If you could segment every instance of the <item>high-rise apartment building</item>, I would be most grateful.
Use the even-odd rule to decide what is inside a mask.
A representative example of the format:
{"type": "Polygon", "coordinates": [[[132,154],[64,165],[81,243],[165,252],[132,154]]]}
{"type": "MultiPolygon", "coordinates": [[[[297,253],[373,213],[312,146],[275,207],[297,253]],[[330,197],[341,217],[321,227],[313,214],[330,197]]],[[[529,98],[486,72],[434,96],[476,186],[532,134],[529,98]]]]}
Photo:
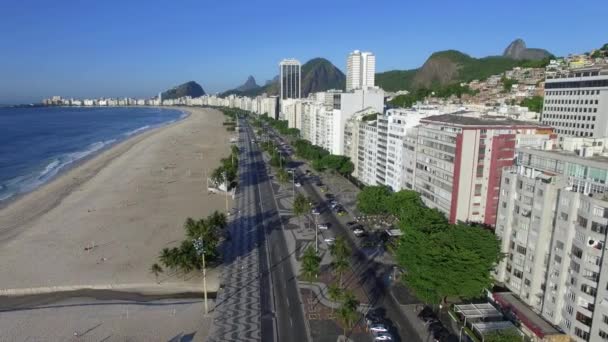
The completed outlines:
{"type": "Polygon", "coordinates": [[[301,65],[299,61],[294,59],[284,59],[279,63],[280,69],[280,97],[281,101],[287,99],[297,99],[301,98],[301,65]]]}
{"type": "Polygon", "coordinates": [[[501,250],[506,256],[495,270],[495,278],[506,286],[537,313],[553,324],[558,326],[576,341],[605,341],[608,337],[608,260],[605,256],[608,227],[608,159],[605,148],[608,139],[596,139],[567,137],[562,140],[570,150],[541,149],[521,148],[517,150],[516,166],[503,172],[495,234],[501,241],[501,250]]]}
{"type": "Polygon", "coordinates": [[[362,89],[376,86],[375,85],[375,55],[370,52],[363,52],[356,50],[349,54],[347,61],[347,68],[346,91],[350,91],[356,89],[362,89]]]}
{"type": "Polygon", "coordinates": [[[513,165],[516,146],[538,146],[550,138],[552,128],[533,122],[519,121],[497,116],[493,117],[483,116],[479,113],[460,112],[456,114],[447,114],[428,117],[421,119],[417,131],[416,145],[414,151],[406,149],[407,158],[416,161],[413,177],[414,181],[412,189],[420,193],[422,199],[428,207],[436,208],[446,214],[450,222],[466,221],[483,223],[491,226],[495,225],[502,168],[513,165]]]}
{"type": "Polygon", "coordinates": [[[548,73],[545,82],[545,91],[544,104],[541,122],[554,127],[556,132],[561,136],[596,137],[603,137],[608,136],[608,68],[586,68],[569,70],[568,73],[562,74],[548,73]]]}

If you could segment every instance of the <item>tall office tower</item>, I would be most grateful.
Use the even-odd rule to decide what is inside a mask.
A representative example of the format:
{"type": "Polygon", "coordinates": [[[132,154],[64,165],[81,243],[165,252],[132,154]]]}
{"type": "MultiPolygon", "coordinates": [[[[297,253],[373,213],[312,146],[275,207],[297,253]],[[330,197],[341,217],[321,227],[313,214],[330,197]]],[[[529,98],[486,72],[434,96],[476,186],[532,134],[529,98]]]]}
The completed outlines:
{"type": "Polygon", "coordinates": [[[375,55],[370,52],[360,52],[358,49],[349,54],[347,61],[347,70],[346,91],[371,87],[375,87],[375,55]]]}
{"type": "Polygon", "coordinates": [[[557,134],[565,136],[596,137],[596,138],[608,136],[608,68],[601,68],[574,69],[561,74],[557,73],[547,73],[545,84],[545,92],[543,113],[540,122],[554,127],[557,134]]]}
{"type": "Polygon", "coordinates": [[[281,88],[280,93],[280,97],[281,101],[285,99],[296,99],[301,98],[301,65],[299,61],[294,59],[284,59],[279,63],[280,69],[280,84],[281,88]]]}

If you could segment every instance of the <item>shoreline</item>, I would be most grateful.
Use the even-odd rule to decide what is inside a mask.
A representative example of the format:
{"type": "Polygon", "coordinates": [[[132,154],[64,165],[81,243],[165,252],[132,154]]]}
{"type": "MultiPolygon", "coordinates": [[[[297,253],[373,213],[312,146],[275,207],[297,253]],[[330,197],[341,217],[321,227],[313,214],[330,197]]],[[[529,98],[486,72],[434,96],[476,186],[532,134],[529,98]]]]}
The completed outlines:
{"type": "MultiPolygon", "coordinates": [[[[156,283],[147,270],[163,247],[175,245],[184,235],[182,225],[186,217],[203,217],[215,210],[223,211],[225,200],[222,196],[210,196],[201,182],[208,175],[202,170],[214,168],[229,151],[229,133],[222,127],[223,115],[214,109],[173,107],[188,114],[179,120],[135,134],[83,160],[35,190],[25,194],[0,210],[0,256],[4,261],[0,268],[0,273],[7,276],[0,280],[0,288],[26,288],[83,284],[109,284],[156,283]],[[87,246],[91,246],[92,251],[85,252],[87,246]]],[[[200,281],[196,275],[185,281],[173,274],[163,274],[163,281],[190,283],[200,281]]],[[[220,270],[209,270],[207,279],[211,278],[210,291],[218,285],[212,280],[220,270]]]]}
{"type": "MultiPolygon", "coordinates": [[[[11,195],[7,198],[0,200],[0,211],[8,207],[13,203],[26,196],[40,189],[57,180],[72,170],[80,166],[107,151],[119,145],[135,138],[143,134],[168,127],[181,121],[186,119],[191,114],[187,108],[181,107],[166,107],[144,106],[148,108],[168,109],[176,110],[182,113],[180,117],[174,120],[169,120],[163,123],[143,129],[141,129],[143,126],[139,128],[133,133],[125,135],[122,139],[107,144],[100,149],[89,154],[82,158],[78,159],[71,163],[59,169],[56,174],[51,177],[38,186],[28,191],[18,192],[11,195]]],[[[70,106],[56,106],[60,108],[65,107],[70,108],[70,106]]],[[[96,108],[94,107],[82,107],[85,108],[96,108]]]]}

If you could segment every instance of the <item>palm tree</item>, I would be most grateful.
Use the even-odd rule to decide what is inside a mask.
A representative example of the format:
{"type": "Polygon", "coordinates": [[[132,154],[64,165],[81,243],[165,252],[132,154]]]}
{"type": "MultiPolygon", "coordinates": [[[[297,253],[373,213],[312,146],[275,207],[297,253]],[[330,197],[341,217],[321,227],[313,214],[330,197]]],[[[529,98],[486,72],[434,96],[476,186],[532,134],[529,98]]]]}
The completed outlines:
{"type": "Polygon", "coordinates": [[[351,253],[351,249],[348,245],[343,237],[337,237],[334,243],[330,248],[330,253],[334,258],[332,265],[334,272],[338,275],[339,279],[339,286],[343,287],[342,281],[342,277],[343,273],[347,271],[350,267],[349,257],[351,253]]]}
{"type": "Polygon", "coordinates": [[[306,214],[310,212],[311,208],[310,202],[309,201],[304,195],[300,194],[299,194],[295,197],[293,205],[293,210],[294,216],[298,217],[299,223],[300,227],[301,225],[301,216],[306,214]]]}
{"type": "Polygon", "coordinates": [[[312,284],[312,281],[316,278],[320,271],[320,264],[321,258],[317,254],[312,246],[309,246],[305,251],[302,257],[302,261],[301,270],[303,277],[307,280],[312,284]]]}
{"type": "Polygon", "coordinates": [[[163,248],[159,256],[159,261],[166,267],[171,267],[171,252],[169,248],[163,248]]]}
{"type": "Polygon", "coordinates": [[[285,171],[286,170],[282,168],[277,171],[277,178],[279,182],[284,184],[285,183],[289,181],[289,174],[285,171]]]}
{"type": "Polygon", "coordinates": [[[223,229],[227,227],[227,222],[226,215],[217,211],[215,211],[210,215],[209,215],[207,219],[209,224],[214,227],[219,229],[223,229]]]}
{"type": "MultiPolygon", "coordinates": [[[[342,299],[343,295],[343,291],[341,287],[337,284],[333,283],[327,287],[327,292],[329,299],[333,301],[334,302],[338,302],[342,299]]],[[[334,312],[334,308],[332,306],[332,313],[334,312]]]]}
{"type": "Polygon", "coordinates": [[[337,314],[339,319],[343,325],[343,334],[346,338],[346,330],[352,328],[359,317],[357,310],[359,303],[355,296],[350,292],[344,292],[342,300],[342,305],[338,309],[337,314]]]}
{"type": "Polygon", "coordinates": [[[158,279],[158,275],[163,272],[163,270],[161,266],[156,263],[154,263],[150,268],[150,272],[154,274],[156,279],[157,283],[159,283],[158,279]]]}

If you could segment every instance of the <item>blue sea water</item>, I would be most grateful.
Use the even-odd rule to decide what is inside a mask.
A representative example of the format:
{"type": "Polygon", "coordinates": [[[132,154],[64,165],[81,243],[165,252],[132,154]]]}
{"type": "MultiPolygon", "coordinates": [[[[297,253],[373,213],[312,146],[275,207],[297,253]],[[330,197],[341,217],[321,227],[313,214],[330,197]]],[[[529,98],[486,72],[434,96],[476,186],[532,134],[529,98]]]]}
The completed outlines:
{"type": "Polygon", "coordinates": [[[40,107],[36,108],[0,108],[0,203],[5,202],[16,195],[33,190],[48,181],[80,160],[143,131],[173,122],[185,116],[182,111],[169,109],[126,107],[77,108],[72,107],[40,107]]]}

